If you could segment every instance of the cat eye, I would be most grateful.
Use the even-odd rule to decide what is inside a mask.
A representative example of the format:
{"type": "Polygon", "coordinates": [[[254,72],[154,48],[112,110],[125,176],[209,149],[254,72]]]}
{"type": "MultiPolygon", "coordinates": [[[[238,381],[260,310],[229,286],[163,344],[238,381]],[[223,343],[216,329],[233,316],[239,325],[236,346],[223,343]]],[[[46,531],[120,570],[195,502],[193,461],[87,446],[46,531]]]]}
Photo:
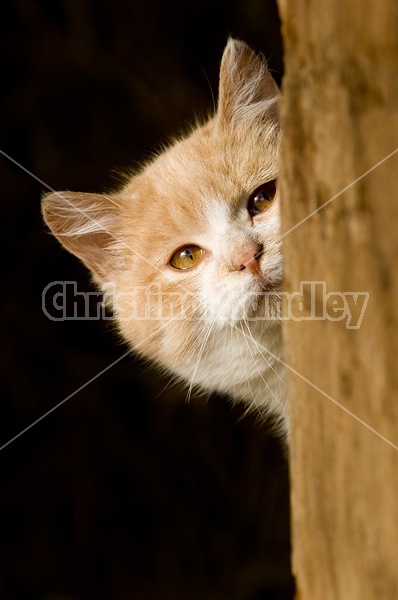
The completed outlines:
{"type": "Polygon", "coordinates": [[[272,180],[262,185],[255,190],[251,195],[248,202],[247,208],[250,215],[254,216],[263,212],[271,205],[275,197],[276,193],[276,180],[272,180]]]}
{"type": "Polygon", "coordinates": [[[186,270],[196,266],[201,259],[203,252],[201,248],[195,245],[186,245],[176,250],[169,261],[170,265],[176,269],[182,270],[186,270]]]}

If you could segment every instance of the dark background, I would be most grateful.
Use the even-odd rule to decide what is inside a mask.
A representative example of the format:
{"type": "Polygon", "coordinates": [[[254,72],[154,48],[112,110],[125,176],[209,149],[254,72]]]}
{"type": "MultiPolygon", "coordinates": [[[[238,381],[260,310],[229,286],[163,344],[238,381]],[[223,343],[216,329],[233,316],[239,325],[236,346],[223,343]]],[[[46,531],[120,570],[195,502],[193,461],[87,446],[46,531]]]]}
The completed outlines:
{"type": "MultiPolygon", "coordinates": [[[[243,417],[244,410],[219,397],[193,399],[186,404],[184,390],[178,389],[142,362],[127,356],[0,452],[0,600],[106,600],[220,600],[288,600],[294,595],[289,565],[288,471],[281,446],[254,417],[243,417]]],[[[282,74],[282,49],[275,3],[270,0],[206,0],[186,6],[178,0],[160,1],[2,0],[0,11],[1,101],[0,149],[53,188],[103,192],[118,183],[117,173],[137,164],[198,115],[209,113],[216,95],[219,61],[229,33],[243,39],[265,54],[278,83],[282,74]]],[[[42,313],[42,291],[52,280],[77,281],[79,290],[92,290],[86,270],[47,233],[40,217],[40,197],[47,188],[4,156],[0,155],[2,226],[1,362],[0,447],[122,355],[126,348],[117,342],[107,321],[51,321],[42,313]]]]}

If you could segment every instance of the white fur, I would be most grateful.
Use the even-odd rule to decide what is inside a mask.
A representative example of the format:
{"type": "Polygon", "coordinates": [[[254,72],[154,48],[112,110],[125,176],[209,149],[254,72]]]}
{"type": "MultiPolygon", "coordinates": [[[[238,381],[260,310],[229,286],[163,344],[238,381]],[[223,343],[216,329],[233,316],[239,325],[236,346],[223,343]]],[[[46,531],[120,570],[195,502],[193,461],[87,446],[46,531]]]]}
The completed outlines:
{"type": "Polygon", "coordinates": [[[287,428],[282,361],[281,323],[276,319],[278,294],[282,278],[282,265],[278,194],[265,212],[251,218],[247,207],[249,197],[259,185],[277,178],[280,136],[277,106],[278,91],[263,61],[241,42],[230,39],[224,53],[220,73],[219,110],[209,122],[174,144],[128,181],[121,191],[110,196],[65,193],[52,194],[44,200],[43,209],[47,223],[63,244],[85,262],[102,286],[110,279],[122,295],[113,297],[116,318],[121,334],[135,350],[184,380],[192,387],[227,393],[263,416],[270,412],[277,416],[282,430],[287,428]],[[177,271],[170,266],[169,260],[175,250],[185,244],[195,244],[203,248],[203,258],[198,265],[187,271],[177,271]],[[159,314],[159,297],[152,295],[147,306],[147,293],[152,285],[160,286],[162,310],[177,313],[183,294],[189,293],[194,302],[190,304],[186,319],[171,318],[163,319],[159,314]],[[241,257],[256,252],[261,246],[264,252],[258,262],[261,274],[239,269],[241,257]],[[135,297],[138,312],[148,310],[146,319],[121,319],[129,308],[128,297],[135,297]],[[270,291],[274,294],[269,305],[263,293],[270,291]]]}

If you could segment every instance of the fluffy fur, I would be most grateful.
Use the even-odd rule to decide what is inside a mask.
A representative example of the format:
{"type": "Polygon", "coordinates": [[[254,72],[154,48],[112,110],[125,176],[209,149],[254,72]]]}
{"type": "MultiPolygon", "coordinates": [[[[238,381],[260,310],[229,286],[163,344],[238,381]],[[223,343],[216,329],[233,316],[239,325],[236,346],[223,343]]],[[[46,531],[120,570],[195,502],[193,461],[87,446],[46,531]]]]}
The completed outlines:
{"type": "Polygon", "coordinates": [[[43,213],[48,226],[66,248],[80,258],[90,269],[112,305],[119,330],[133,349],[194,386],[207,390],[224,392],[264,414],[272,412],[286,430],[286,413],[281,355],[281,325],[277,318],[277,295],[282,279],[282,268],[278,190],[271,206],[263,213],[251,217],[248,211],[248,197],[262,184],[277,178],[280,137],[277,102],[278,90],[263,61],[242,42],[229,40],[221,60],[218,111],[206,124],[194,128],[188,136],[176,141],[112,195],[106,195],[65,192],[50,194],[43,199],[43,213]],[[190,270],[175,270],[168,262],[175,250],[189,243],[203,248],[202,260],[190,270]],[[242,257],[260,252],[258,269],[241,268],[242,257]]]}

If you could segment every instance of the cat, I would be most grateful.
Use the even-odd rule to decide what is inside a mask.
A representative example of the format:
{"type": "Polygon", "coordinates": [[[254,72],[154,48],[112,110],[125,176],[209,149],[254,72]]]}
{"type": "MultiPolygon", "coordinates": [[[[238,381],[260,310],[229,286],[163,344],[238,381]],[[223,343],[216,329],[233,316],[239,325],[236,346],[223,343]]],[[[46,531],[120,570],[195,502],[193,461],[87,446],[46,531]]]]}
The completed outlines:
{"type": "Polygon", "coordinates": [[[48,194],[43,199],[43,215],[48,226],[62,244],[86,264],[113,310],[116,324],[122,336],[135,351],[196,388],[224,393],[264,416],[272,414],[281,433],[288,430],[279,310],[279,296],[283,274],[281,248],[278,176],[278,158],[281,139],[278,108],[279,92],[263,58],[241,41],[229,39],[223,54],[220,68],[218,105],[215,114],[204,123],[195,125],[188,135],[176,140],[127,181],[122,188],[110,194],[61,192],[48,194]]]}

